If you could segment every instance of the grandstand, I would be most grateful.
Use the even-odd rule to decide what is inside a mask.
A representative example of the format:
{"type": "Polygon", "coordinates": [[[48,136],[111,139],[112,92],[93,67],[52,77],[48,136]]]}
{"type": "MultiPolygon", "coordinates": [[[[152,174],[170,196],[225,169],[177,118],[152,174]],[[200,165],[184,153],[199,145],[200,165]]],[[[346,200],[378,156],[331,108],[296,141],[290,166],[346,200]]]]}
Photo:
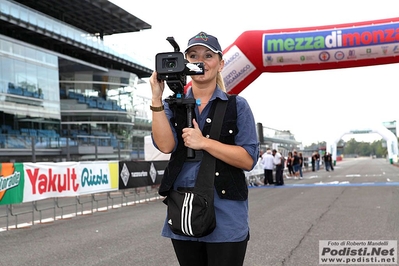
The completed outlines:
{"type": "Polygon", "coordinates": [[[135,91],[142,78],[150,77],[152,70],[136,58],[119,52],[116,48],[107,46],[103,40],[104,36],[150,29],[150,25],[116,5],[106,0],[61,0],[57,1],[47,0],[0,0],[0,162],[53,161],[107,159],[130,159],[143,158],[144,136],[150,134],[151,122],[137,110],[137,106],[146,107],[146,100],[136,96],[135,91]]]}

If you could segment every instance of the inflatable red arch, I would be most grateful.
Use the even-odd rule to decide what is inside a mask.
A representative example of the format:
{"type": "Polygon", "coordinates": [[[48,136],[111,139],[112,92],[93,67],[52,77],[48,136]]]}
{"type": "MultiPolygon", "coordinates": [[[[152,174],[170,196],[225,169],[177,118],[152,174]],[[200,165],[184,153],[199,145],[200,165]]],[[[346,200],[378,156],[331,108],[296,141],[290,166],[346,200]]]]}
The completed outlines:
{"type": "MultiPolygon", "coordinates": [[[[225,63],[222,73],[227,92],[231,94],[238,94],[242,91],[264,72],[282,72],[305,71],[345,68],[395,63],[399,63],[399,18],[386,19],[346,24],[342,24],[314,27],[265,30],[245,31],[235,41],[223,51],[225,63]]],[[[186,87],[190,86],[191,81],[186,87]]]]}

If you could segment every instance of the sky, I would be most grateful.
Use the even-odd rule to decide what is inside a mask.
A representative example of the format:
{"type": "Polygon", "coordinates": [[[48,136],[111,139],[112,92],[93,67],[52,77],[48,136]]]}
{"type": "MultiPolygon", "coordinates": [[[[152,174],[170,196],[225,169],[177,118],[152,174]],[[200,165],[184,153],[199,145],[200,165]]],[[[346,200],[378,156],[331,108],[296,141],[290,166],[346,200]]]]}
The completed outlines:
{"type": "MultiPolygon", "coordinates": [[[[134,1],[128,0],[111,0],[116,4],[152,26],[151,29],[138,32],[114,35],[105,39],[107,43],[111,43],[124,52],[140,60],[149,68],[155,69],[155,54],[165,52],[172,52],[173,48],[165,38],[173,36],[183,52],[191,37],[202,31],[217,37],[223,50],[234,42],[245,30],[267,30],[342,24],[399,17],[399,0],[376,1],[372,0],[339,0],[331,1],[309,0],[264,1],[252,0],[241,1],[231,0],[204,0],[198,1],[176,0],[165,1],[159,0],[134,1]]],[[[385,65],[344,69],[283,73],[263,73],[239,94],[249,102],[257,123],[262,123],[264,127],[280,130],[288,130],[295,135],[295,139],[306,145],[334,139],[351,130],[371,128],[384,122],[398,120],[399,113],[397,99],[399,64],[385,65]]],[[[370,142],[381,139],[380,134],[347,134],[342,137],[345,141],[354,138],[358,141],[370,142]]],[[[149,83],[139,86],[139,95],[151,96],[149,83]]]]}

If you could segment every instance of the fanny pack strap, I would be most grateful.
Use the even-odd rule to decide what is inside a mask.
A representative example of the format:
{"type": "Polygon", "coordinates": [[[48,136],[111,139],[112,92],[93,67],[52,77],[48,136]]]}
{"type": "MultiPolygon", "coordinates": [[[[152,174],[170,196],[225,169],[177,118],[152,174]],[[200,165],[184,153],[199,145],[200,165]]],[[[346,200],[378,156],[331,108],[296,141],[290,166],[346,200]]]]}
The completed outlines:
{"type": "MultiPolygon", "coordinates": [[[[214,186],[215,170],[216,162],[216,158],[211,155],[207,152],[203,150],[203,158],[199,170],[196,183],[193,191],[197,192],[197,193],[209,195],[213,198],[214,186]]],[[[213,118],[212,124],[210,129],[209,138],[216,140],[219,140],[224,117],[227,106],[228,101],[218,100],[213,118]]]]}

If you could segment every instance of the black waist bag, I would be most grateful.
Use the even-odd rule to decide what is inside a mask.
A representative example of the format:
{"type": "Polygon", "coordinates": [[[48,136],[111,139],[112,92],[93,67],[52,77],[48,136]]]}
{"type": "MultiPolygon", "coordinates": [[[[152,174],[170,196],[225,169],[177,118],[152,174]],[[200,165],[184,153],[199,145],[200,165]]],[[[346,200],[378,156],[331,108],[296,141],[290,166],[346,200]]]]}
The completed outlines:
{"type": "Polygon", "coordinates": [[[202,237],[212,233],[216,226],[216,221],[213,200],[207,197],[192,191],[185,192],[181,191],[171,190],[169,196],[167,197],[168,213],[168,224],[172,232],[179,235],[195,237],[202,237]]]}
{"type": "MultiPolygon", "coordinates": [[[[203,151],[203,156],[199,170],[196,183],[194,188],[180,188],[177,190],[171,189],[164,203],[168,205],[167,216],[168,224],[172,232],[179,235],[194,237],[202,237],[211,234],[216,226],[216,220],[214,206],[214,184],[216,159],[206,151],[203,151]]],[[[227,101],[217,101],[217,104],[213,121],[211,127],[209,137],[213,139],[219,139],[223,118],[227,105],[227,101]]]]}

